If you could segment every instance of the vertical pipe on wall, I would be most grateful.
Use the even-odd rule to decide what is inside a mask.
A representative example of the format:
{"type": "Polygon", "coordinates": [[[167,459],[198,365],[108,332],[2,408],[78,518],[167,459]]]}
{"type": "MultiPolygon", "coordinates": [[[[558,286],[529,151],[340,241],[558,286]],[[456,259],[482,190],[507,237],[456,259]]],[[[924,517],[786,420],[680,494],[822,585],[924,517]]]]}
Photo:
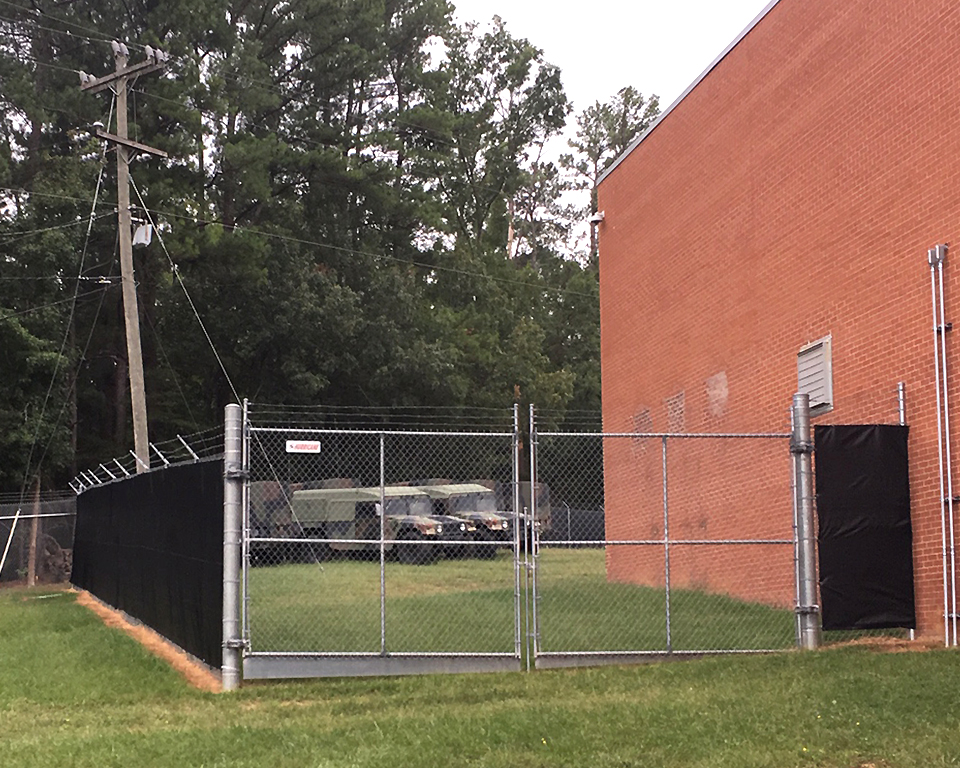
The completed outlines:
{"type": "Polygon", "coordinates": [[[665,595],[665,617],[666,649],[667,653],[672,653],[672,638],[670,592],[670,564],[668,486],[667,463],[667,436],[662,436],[662,443],[663,523],[664,555],[665,595]]]}
{"type": "Polygon", "coordinates": [[[950,583],[951,605],[950,616],[951,636],[950,645],[957,645],[956,571],[954,519],[954,503],[952,481],[951,436],[949,410],[948,383],[946,353],[946,336],[947,326],[945,320],[943,266],[947,251],[947,245],[937,245],[935,249],[938,255],[938,269],[940,312],[940,337],[943,395],[945,460],[947,482],[948,534],[948,545],[950,565],[950,583]]]}
{"type": "Polygon", "coordinates": [[[938,499],[941,515],[941,537],[944,637],[944,644],[949,646],[949,588],[947,566],[948,561],[946,533],[947,527],[945,502],[946,504],[944,461],[944,439],[942,410],[941,365],[940,361],[941,351],[941,332],[938,316],[938,301],[936,285],[936,268],[941,256],[937,248],[928,249],[930,272],[934,347],[935,351],[935,365],[938,453],[939,495],[938,499]]]}
{"type": "Polygon", "coordinates": [[[793,398],[792,427],[790,450],[794,459],[794,503],[797,526],[797,578],[800,601],[797,606],[800,641],[800,648],[808,650],[816,649],[820,643],[820,635],[817,599],[816,559],[814,533],[812,462],[813,445],[811,435],[809,395],[804,393],[796,393],[793,398]]]}
{"type": "Polygon", "coordinates": [[[224,511],[223,542],[222,655],[221,678],[223,691],[231,691],[239,688],[240,678],[242,639],[240,631],[240,589],[242,534],[242,494],[243,478],[242,453],[242,426],[241,407],[235,403],[225,406],[224,447],[224,511]]]}

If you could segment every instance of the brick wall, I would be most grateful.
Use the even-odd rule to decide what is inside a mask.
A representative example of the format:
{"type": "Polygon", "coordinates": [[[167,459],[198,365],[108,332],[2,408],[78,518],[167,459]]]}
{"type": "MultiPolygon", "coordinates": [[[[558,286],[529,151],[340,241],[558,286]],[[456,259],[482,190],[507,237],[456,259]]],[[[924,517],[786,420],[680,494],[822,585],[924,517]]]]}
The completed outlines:
{"type": "MultiPolygon", "coordinates": [[[[782,0],[600,185],[599,203],[606,216],[600,227],[602,362],[605,431],[630,431],[640,421],[656,430],[717,431],[789,431],[789,402],[797,387],[796,354],[805,343],[832,335],[834,408],[813,423],[897,423],[897,382],[906,382],[918,613],[921,633],[942,633],[943,596],[931,296],[926,250],[937,242],[956,243],[945,265],[948,323],[960,298],[960,40],[960,6],[951,0],[844,0],[833,4],[782,0]]],[[[628,479],[634,452],[617,447],[606,450],[606,505],[611,534],[635,517],[628,479]]],[[[772,515],[791,515],[789,506],[774,509],[759,495],[755,503],[742,505],[728,521],[733,536],[763,529],[772,515]]],[[[960,362],[954,337],[947,335],[951,402],[955,404],[954,435],[960,432],[960,362]]],[[[641,577],[612,552],[607,555],[611,578],[641,577]]],[[[720,590],[726,569],[742,567],[730,562],[715,570],[720,590]]],[[[745,484],[758,474],[747,465],[739,479],[745,484]]],[[[953,456],[960,456],[960,440],[952,440],[953,456]]]]}

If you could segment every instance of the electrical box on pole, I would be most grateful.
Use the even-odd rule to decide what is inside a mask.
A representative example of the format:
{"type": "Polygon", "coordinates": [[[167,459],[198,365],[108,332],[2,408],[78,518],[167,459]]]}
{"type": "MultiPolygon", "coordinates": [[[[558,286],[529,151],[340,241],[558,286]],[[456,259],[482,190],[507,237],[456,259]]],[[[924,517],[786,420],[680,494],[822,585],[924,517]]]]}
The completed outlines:
{"type": "Polygon", "coordinates": [[[166,158],[168,153],[128,139],[127,95],[129,86],[138,76],[160,70],[169,58],[164,52],[145,46],[146,61],[128,66],[129,52],[125,44],[113,42],[112,47],[117,67],[113,73],[97,78],[81,72],[81,91],[95,93],[108,89],[115,91],[117,102],[117,131],[116,135],[97,129],[97,135],[115,145],[117,157],[118,214],[121,278],[134,432],[134,440],[138,471],[145,471],[150,462],[144,379],[137,298],[132,253],[132,229],[129,186],[129,163],[132,152],[141,152],[166,158]]]}

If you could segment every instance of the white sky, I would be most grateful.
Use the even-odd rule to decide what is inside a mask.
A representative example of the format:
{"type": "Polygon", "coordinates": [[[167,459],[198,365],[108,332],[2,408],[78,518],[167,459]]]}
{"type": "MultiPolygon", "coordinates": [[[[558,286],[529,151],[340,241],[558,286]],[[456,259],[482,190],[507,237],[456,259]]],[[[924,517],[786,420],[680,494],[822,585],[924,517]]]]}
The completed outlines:
{"type": "Polygon", "coordinates": [[[597,101],[606,101],[622,87],[632,85],[645,95],[658,94],[662,110],[670,105],[691,83],[768,4],[768,0],[570,0],[453,0],[458,20],[487,22],[494,14],[502,17],[511,35],[525,38],[544,51],[545,59],[561,68],[565,89],[577,112],[597,101]]]}

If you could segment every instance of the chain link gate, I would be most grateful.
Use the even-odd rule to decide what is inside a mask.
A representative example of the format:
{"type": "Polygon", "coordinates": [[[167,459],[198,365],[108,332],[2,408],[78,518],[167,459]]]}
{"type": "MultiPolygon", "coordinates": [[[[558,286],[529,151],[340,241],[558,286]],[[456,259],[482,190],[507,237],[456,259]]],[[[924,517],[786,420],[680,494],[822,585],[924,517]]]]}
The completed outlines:
{"type": "Polygon", "coordinates": [[[245,412],[245,511],[242,568],[243,675],[245,679],[519,670],[521,662],[521,593],[519,503],[517,494],[518,436],[516,408],[508,430],[448,431],[376,428],[295,426],[283,418],[248,407],[245,412]]]}
{"type": "Polygon", "coordinates": [[[438,672],[500,671],[634,661],[652,657],[772,651],[815,644],[815,588],[811,591],[809,522],[798,539],[797,510],[812,500],[807,473],[798,457],[809,456],[804,440],[784,433],[696,434],[539,431],[532,406],[527,434],[522,436],[516,407],[506,427],[451,430],[322,425],[244,407],[243,447],[242,628],[242,649],[244,678],[380,675],[438,672]]]}
{"type": "Polygon", "coordinates": [[[692,434],[573,432],[537,432],[535,412],[530,408],[531,470],[538,490],[532,586],[533,602],[532,654],[537,668],[623,662],[652,656],[758,652],[796,647],[799,598],[795,576],[796,540],[792,498],[789,434],[692,434]]]}

